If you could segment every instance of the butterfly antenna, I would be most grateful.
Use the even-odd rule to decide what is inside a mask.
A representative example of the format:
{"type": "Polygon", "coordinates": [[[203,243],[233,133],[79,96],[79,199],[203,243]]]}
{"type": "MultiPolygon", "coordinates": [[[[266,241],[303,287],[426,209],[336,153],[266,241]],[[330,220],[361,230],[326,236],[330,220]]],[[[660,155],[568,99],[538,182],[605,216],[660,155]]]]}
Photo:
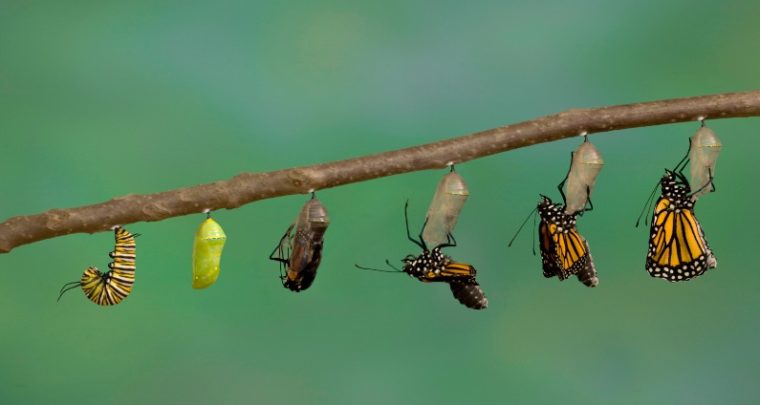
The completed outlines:
{"type": "MultiPolygon", "coordinates": [[[[635,226],[636,227],[640,226],[640,221],[645,212],[648,211],[648,207],[649,207],[656,193],[659,182],[654,186],[654,187],[652,191],[647,199],[641,212],[637,219],[635,226]]],[[[647,221],[645,217],[645,226],[647,223],[647,221]]]]}
{"type": "Polygon", "coordinates": [[[525,225],[531,217],[531,216],[535,214],[537,210],[537,207],[532,210],[531,211],[522,223],[518,229],[513,237],[508,244],[508,247],[511,247],[513,243],[525,225]]]}
{"type": "Polygon", "coordinates": [[[366,267],[355,264],[355,267],[362,270],[372,271],[388,273],[403,273],[403,271],[394,268],[394,270],[380,269],[366,267]]]}

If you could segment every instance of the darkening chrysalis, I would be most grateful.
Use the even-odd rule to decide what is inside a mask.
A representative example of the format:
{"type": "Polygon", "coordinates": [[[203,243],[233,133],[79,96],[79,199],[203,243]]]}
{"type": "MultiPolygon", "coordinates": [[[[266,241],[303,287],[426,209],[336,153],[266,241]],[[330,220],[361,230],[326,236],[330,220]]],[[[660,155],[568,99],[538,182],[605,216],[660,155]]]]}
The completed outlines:
{"type": "Polygon", "coordinates": [[[310,287],[314,281],[321,259],[325,233],[330,221],[327,211],[321,202],[312,193],[312,198],[303,206],[295,221],[287,230],[270,256],[271,260],[279,262],[281,267],[281,278],[283,286],[291,291],[299,292],[310,287]]]}
{"type": "Polygon", "coordinates": [[[572,153],[570,169],[565,181],[566,188],[565,197],[565,214],[574,214],[584,210],[588,202],[597,177],[604,165],[604,161],[598,149],[587,139],[572,153]]]}
{"type": "Polygon", "coordinates": [[[220,264],[222,252],[226,241],[226,235],[221,227],[210,215],[202,222],[196,232],[193,244],[192,261],[192,288],[197,289],[207,288],[216,282],[220,272],[220,264]]]}
{"type": "Polygon", "coordinates": [[[452,165],[452,170],[442,178],[437,187],[434,195],[427,212],[427,222],[422,237],[429,246],[435,246],[446,243],[448,234],[453,233],[460,212],[469,195],[469,191],[464,180],[458,173],[454,171],[452,165]]]}
{"type": "Polygon", "coordinates": [[[702,195],[714,191],[715,189],[712,183],[715,172],[715,165],[723,144],[710,128],[702,126],[691,138],[689,154],[691,187],[694,191],[692,198],[694,201],[702,195]]]}

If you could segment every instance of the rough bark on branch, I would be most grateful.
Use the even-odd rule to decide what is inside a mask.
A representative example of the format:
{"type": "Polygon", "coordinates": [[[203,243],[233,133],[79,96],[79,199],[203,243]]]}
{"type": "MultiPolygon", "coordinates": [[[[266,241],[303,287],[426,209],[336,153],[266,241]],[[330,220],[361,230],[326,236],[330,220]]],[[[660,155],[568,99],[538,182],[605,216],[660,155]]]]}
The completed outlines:
{"type": "Polygon", "coordinates": [[[6,253],[19,246],[50,238],[73,233],[92,233],[107,230],[117,224],[128,224],[140,221],[158,221],[173,217],[201,212],[205,209],[232,209],[254,201],[286,195],[307,193],[310,189],[316,190],[419,170],[442,168],[450,162],[458,163],[530,145],[557,140],[578,135],[584,131],[590,134],[628,128],[697,120],[701,117],[712,120],[722,118],[760,116],[760,91],[740,92],[589,109],[572,109],[556,114],[438,142],[334,162],[262,173],[244,173],[227,180],[152,194],[122,196],[102,203],[70,209],[53,209],[40,214],[13,217],[0,224],[0,253],[6,253]]]}

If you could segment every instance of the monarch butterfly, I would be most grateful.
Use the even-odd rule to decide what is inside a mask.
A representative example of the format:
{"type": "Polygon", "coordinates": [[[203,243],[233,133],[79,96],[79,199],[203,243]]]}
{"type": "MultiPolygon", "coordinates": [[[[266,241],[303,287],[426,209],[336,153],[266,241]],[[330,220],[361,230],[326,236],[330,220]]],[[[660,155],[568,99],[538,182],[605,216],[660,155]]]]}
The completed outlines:
{"type": "Polygon", "coordinates": [[[303,206],[296,220],[286,231],[269,257],[271,260],[279,262],[281,271],[281,280],[284,287],[295,292],[299,292],[310,287],[315,279],[317,270],[321,260],[325,233],[330,222],[327,210],[312,192],[312,198],[303,206]]]}
{"type": "Polygon", "coordinates": [[[655,205],[650,231],[649,248],[645,267],[651,276],[674,282],[692,279],[717,266],[717,262],[705,239],[703,230],[694,213],[695,202],[692,197],[689,183],[685,177],[678,169],[682,165],[679,163],[675,170],[666,170],[665,174],[660,181],[661,191],[661,196],[655,205]]]}
{"type": "Polygon", "coordinates": [[[571,164],[567,175],[558,187],[561,194],[563,185],[566,185],[566,194],[562,193],[565,203],[565,213],[571,214],[583,211],[586,206],[594,187],[596,178],[604,165],[604,161],[598,149],[585,137],[584,141],[575,151],[571,153],[571,164]]]}
{"type": "Polygon", "coordinates": [[[428,209],[427,216],[428,221],[424,229],[423,238],[429,245],[435,246],[446,242],[448,234],[452,232],[456,224],[460,212],[469,195],[469,191],[463,179],[455,170],[452,164],[451,171],[442,178],[438,184],[433,198],[428,209]]]}
{"type": "Polygon", "coordinates": [[[101,306],[114,305],[123,301],[131,292],[135,277],[135,265],[136,251],[135,238],[141,234],[132,234],[120,226],[115,226],[114,230],[115,236],[115,249],[108,254],[113,260],[108,266],[110,270],[102,274],[96,267],[89,266],[84,272],[80,280],[67,283],[61,288],[58,301],[64,293],[80,286],[88,299],[101,306]]]}
{"type": "Polygon", "coordinates": [[[587,241],[579,233],[576,228],[576,214],[565,214],[565,207],[554,203],[547,196],[543,196],[537,207],[541,220],[539,226],[539,243],[542,259],[543,273],[545,277],[550,278],[555,276],[562,280],[576,274],[581,282],[589,287],[595,287],[598,283],[598,278],[587,241]]]}
{"type": "Polygon", "coordinates": [[[210,213],[207,213],[207,218],[201,224],[197,230],[193,243],[192,264],[192,288],[197,289],[202,289],[213,285],[219,276],[221,255],[226,241],[226,235],[220,225],[210,217],[210,213]]]}
{"type": "Polygon", "coordinates": [[[694,201],[701,195],[706,193],[715,191],[714,183],[712,181],[715,171],[715,164],[722,147],[722,144],[714,132],[709,128],[704,126],[704,121],[702,121],[702,125],[699,129],[690,139],[690,148],[689,152],[691,185],[692,184],[700,188],[691,196],[694,201]]]}
{"type": "Polygon", "coordinates": [[[488,301],[476,280],[476,270],[473,265],[454,261],[450,256],[443,254],[442,249],[448,247],[453,247],[457,245],[453,235],[449,233],[446,242],[429,249],[423,237],[426,221],[417,239],[413,238],[409,230],[408,215],[408,201],[405,207],[405,217],[407,238],[424,251],[419,256],[408,255],[402,260],[404,264],[402,269],[395,268],[386,260],[387,264],[393,269],[392,271],[369,268],[356,265],[358,269],[399,273],[405,273],[424,283],[437,282],[449,282],[452,293],[456,299],[466,306],[473,309],[483,309],[487,307],[488,301]]]}

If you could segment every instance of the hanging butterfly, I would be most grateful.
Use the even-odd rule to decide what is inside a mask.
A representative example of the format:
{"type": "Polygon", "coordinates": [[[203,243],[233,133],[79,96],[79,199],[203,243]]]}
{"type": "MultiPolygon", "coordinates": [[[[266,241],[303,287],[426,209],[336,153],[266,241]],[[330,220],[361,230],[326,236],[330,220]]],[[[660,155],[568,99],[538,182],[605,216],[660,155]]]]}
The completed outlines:
{"type": "Polygon", "coordinates": [[[286,231],[270,256],[270,260],[277,261],[280,265],[282,286],[294,292],[298,292],[308,289],[315,280],[318,267],[321,261],[325,233],[330,222],[326,209],[312,192],[312,197],[302,208],[295,222],[286,231]]]}
{"type": "Polygon", "coordinates": [[[593,206],[590,196],[595,180],[601,169],[603,162],[600,154],[586,137],[581,146],[572,153],[570,167],[565,178],[556,186],[562,197],[563,204],[554,204],[549,197],[542,195],[537,207],[528,215],[508,244],[511,247],[517,236],[531,217],[535,218],[536,211],[541,219],[538,227],[539,241],[542,263],[543,273],[546,278],[557,277],[562,281],[575,274],[579,281],[588,287],[596,287],[599,282],[588,243],[580,234],[576,227],[576,217],[592,210],[593,206]],[[568,190],[573,206],[568,208],[568,198],[563,190],[568,182],[568,190]]]}
{"type": "MultiPolygon", "coordinates": [[[[661,190],[661,197],[657,200],[651,222],[649,246],[645,267],[651,276],[661,278],[673,282],[690,280],[717,266],[717,261],[706,240],[701,226],[694,213],[695,200],[692,196],[702,191],[702,189],[692,193],[688,181],[681,171],[687,159],[685,159],[673,170],[667,170],[659,183],[661,190]]],[[[710,181],[706,186],[712,185],[710,181]]]]}
{"type": "Polygon", "coordinates": [[[455,261],[449,256],[442,252],[443,248],[457,246],[456,241],[450,232],[447,236],[447,241],[429,249],[422,235],[428,221],[426,220],[417,239],[413,238],[409,230],[408,211],[408,201],[405,206],[405,218],[407,238],[423,250],[419,256],[407,255],[402,261],[404,265],[402,269],[397,269],[386,259],[386,263],[394,270],[385,270],[369,268],[356,265],[359,269],[387,272],[405,273],[424,283],[437,282],[448,282],[453,295],[462,304],[473,309],[483,309],[487,307],[488,301],[476,280],[476,270],[472,265],[455,261]]]}
{"type": "Polygon", "coordinates": [[[131,293],[135,277],[136,259],[135,238],[141,234],[132,234],[118,225],[114,229],[115,237],[115,249],[108,254],[113,260],[108,266],[110,270],[102,274],[96,267],[88,267],[84,272],[80,280],[67,283],[61,288],[58,300],[68,291],[80,287],[89,300],[101,306],[115,305],[121,302],[131,293]]]}
{"type": "Polygon", "coordinates": [[[566,214],[564,205],[554,204],[547,196],[543,196],[537,207],[541,220],[539,224],[539,243],[542,261],[543,273],[546,278],[556,277],[563,280],[575,274],[583,284],[594,288],[598,283],[598,278],[587,241],[581,236],[576,227],[576,214],[566,214]]]}

